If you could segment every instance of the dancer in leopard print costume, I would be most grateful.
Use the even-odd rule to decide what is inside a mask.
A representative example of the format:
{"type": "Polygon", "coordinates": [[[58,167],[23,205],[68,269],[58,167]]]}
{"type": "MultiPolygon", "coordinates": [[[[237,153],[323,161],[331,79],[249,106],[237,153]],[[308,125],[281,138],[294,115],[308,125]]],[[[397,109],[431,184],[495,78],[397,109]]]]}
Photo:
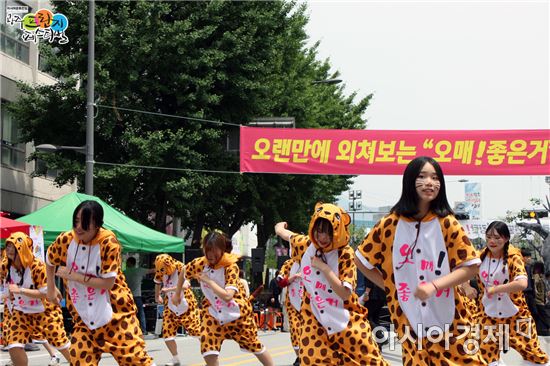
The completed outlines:
{"type": "Polygon", "coordinates": [[[2,260],[0,271],[0,281],[5,281],[7,288],[6,305],[4,314],[3,335],[6,341],[11,358],[15,365],[25,365],[29,362],[24,349],[25,344],[37,339],[32,339],[34,335],[39,335],[61,352],[69,362],[70,360],[69,350],[70,342],[65,332],[60,308],[56,307],[45,300],[46,294],[46,268],[44,263],[33,255],[33,244],[32,239],[22,232],[15,232],[6,241],[6,253],[2,260]]]}
{"type": "MultiPolygon", "coordinates": [[[[282,288],[286,287],[287,289],[284,301],[285,307],[289,318],[289,322],[291,341],[292,346],[298,357],[299,357],[299,351],[300,335],[303,325],[303,321],[300,315],[302,297],[303,295],[303,285],[301,280],[300,267],[300,260],[293,255],[291,258],[284,262],[279,272],[277,279],[278,286],[282,288]]],[[[299,366],[299,358],[293,363],[299,366]]]]}
{"type": "Polygon", "coordinates": [[[178,328],[183,326],[189,335],[198,337],[200,334],[200,316],[198,304],[193,293],[190,288],[186,289],[179,305],[176,307],[172,301],[180,273],[184,272],[184,266],[182,262],[176,260],[168,254],[159,254],[155,260],[155,296],[158,304],[164,304],[162,331],[162,335],[168,348],[172,355],[172,363],[167,365],[179,366],[181,363],[179,359],[175,339],[178,328]],[[162,299],[161,293],[165,294],[162,299]]]}
{"type": "Polygon", "coordinates": [[[378,345],[374,340],[368,318],[367,309],[359,304],[358,297],[354,291],[357,276],[353,250],[348,244],[350,237],[349,231],[350,217],[343,209],[332,204],[318,203],[310,220],[309,235],[300,235],[288,230],[286,222],[280,222],[275,227],[276,234],[285,240],[290,241],[293,255],[300,259],[301,276],[304,289],[300,313],[304,323],[300,335],[299,351],[300,365],[389,365],[382,357],[378,345]]]}
{"type": "Polygon", "coordinates": [[[453,215],[446,198],[444,176],[438,163],[430,157],[419,157],[409,163],[404,172],[401,198],[388,215],[381,219],[369,233],[356,251],[356,262],[361,271],[374,283],[385,290],[391,318],[402,345],[403,365],[459,366],[466,365],[486,365],[479,352],[470,348],[465,334],[471,327],[473,321],[462,296],[457,294],[455,287],[476,275],[481,261],[461,226],[453,215]]]}
{"type": "Polygon", "coordinates": [[[271,356],[263,344],[259,341],[251,303],[244,292],[244,288],[239,279],[238,257],[230,253],[232,248],[231,242],[224,234],[214,231],[207,234],[203,239],[202,245],[205,256],[193,260],[185,265],[185,271],[180,274],[175,295],[173,301],[175,305],[179,305],[184,284],[184,278],[199,280],[202,291],[205,295],[201,317],[201,352],[207,365],[218,365],[218,358],[222,343],[226,339],[231,339],[237,342],[242,349],[253,353],[263,365],[274,366],[271,356]]]}
{"type": "Polygon", "coordinates": [[[48,299],[56,302],[54,275],[64,279],[67,295],[67,306],[73,318],[74,324],[70,353],[72,366],[98,366],[102,353],[110,353],[120,366],[131,366],[138,365],[149,366],[154,365],[152,358],[147,354],[132,295],[125,281],[121,268],[121,247],[114,233],[103,228],[103,209],[97,201],[84,201],[76,207],[73,216],[73,230],[60,234],[52,245],[48,249],[47,255],[48,275],[48,299]]]}
{"type": "Polygon", "coordinates": [[[517,351],[523,357],[525,365],[550,365],[548,356],[541,348],[534,321],[528,307],[522,290],[526,288],[528,279],[520,250],[510,244],[510,233],[506,223],[499,221],[491,222],[486,230],[487,247],[481,253],[482,262],[478,279],[478,286],[483,295],[479,305],[479,321],[481,333],[481,341],[480,345],[483,358],[492,366],[499,365],[500,352],[509,346],[517,351]]]}

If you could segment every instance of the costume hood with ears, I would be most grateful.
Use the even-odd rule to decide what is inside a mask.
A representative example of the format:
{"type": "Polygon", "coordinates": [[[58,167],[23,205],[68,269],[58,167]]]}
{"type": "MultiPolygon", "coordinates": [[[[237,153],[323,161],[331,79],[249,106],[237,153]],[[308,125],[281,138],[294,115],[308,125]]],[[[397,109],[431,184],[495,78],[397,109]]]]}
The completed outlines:
{"type": "Polygon", "coordinates": [[[161,271],[161,269],[164,269],[163,273],[167,275],[172,275],[176,269],[176,261],[174,258],[167,254],[161,254],[156,257],[155,262],[155,270],[157,271],[161,271]]]}
{"type": "Polygon", "coordinates": [[[28,268],[31,266],[34,259],[33,250],[33,242],[31,238],[25,234],[21,232],[14,232],[6,241],[6,247],[11,243],[15,247],[22,264],[23,268],[28,268]]]}
{"type": "Polygon", "coordinates": [[[348,213],[347,213],[341,208],[333,204],[324,203],[318,202],[315,207],[315,210],[310,221],[308,234],[311,241],[317,249],[321,249],[314,237],[313,232],[313,228],[316,221],[321,218],[327,219],[331,223],[333,230],[333,239],[331,245],[321,250],[327,252],[344,247],[348,244],[350,239],[349,226],[351,219],[348,213]]]}

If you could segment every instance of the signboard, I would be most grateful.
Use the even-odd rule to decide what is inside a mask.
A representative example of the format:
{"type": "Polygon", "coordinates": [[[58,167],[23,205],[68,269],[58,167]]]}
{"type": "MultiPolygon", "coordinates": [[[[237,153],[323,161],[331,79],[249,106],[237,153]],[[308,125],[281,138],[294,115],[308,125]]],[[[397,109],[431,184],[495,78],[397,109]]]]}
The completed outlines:
{"type": "Polygon", "coordinates": [[[473,131],[443,130],[437,131],[397,130],[393,131],[381,130],[288,129],[244,127],[240,127],[240,172],[307,174],[390,174],[401,175],[407,163],[418,156],[431,156],[439,162],[446,175],[548,175],[550,171],[549,151],[550,147],[550,130],[483,130],[473,131]]]}
{"type": "Polygon", "coordinates": [[[466,205],[465,210],[469,215],[470,220],[481,220],[481,183],[465,183],[465,195],[466,205]]]}
{"type": "Polygon", "coordinates": [[[39,226],[31,225],[29,228],[29,236],[33,241],[33,253],[35,257],[43,261],[45,261],[44,239],[43,234],[43,227],[39,226]]]}

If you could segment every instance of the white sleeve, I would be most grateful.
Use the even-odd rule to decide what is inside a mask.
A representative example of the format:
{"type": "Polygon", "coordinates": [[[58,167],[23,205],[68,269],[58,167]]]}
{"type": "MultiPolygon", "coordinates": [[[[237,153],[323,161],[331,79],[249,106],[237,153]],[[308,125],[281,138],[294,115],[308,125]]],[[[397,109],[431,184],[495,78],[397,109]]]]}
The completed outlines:
{"type": "Polygon", "coordinates": [[[376,267],[370,263],[362,254],[359,250],[356,250],[355,254],[356,256],[359,260],[366,268],[370,270],[376,267]]]}

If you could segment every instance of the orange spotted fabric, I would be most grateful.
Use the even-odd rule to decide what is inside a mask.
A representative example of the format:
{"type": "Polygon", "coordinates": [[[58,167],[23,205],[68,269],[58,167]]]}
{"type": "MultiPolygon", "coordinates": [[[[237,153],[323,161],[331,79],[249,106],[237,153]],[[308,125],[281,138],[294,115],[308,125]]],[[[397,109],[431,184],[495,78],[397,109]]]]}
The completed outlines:
{"type": "MultiPolygon", "coordinates": [[[[254,320],[254,316],[252,306],[245,294],[243,285],[239,280],[239,269],[238,264],[234,263],[225,268],[225,288],[229,287],[239,289],[235,293],[233,299],[239,306],[240,310],[240,318],[222,325],[209,313],[208,309],[213,305],[205,298],[203,302],[203,310],[201,314],[201,352],[203,356],[214,355],[218,355],[222,344],[225,339],[231,339],[238,343],[241,348],[252,353],[259,354],[265,351],[265,348],[259,340],[257,332],[257,326],[254,320]]],[[[190,279],[198,279],[204,271],[208,269],[208,263],[205,257],[200,257],[186,264],[185,269],[186,277],[190,279]]]]}
{"type": "MultiPolygon", "coordinates": [[[[102,353],[110,353],[120,365],[141,365],[149,366],[153,364],[153,360],[145,350],[145,341],[141,338],[142,332],[136,314],[136,307],[131,292],[128,287],[121,269],[121,247],[115,235],[107,230],[101,228],[90,246],[79,243],[84,250],[90,250],[91,245],[99,245],[101,263],[95,270],[95,277],[99,277],[103,274],[116,273],[114,285],[109,292],[109,296],[112,310],[112,317],[110,322],[96,329],[91,329],[84,323],[72,302],[70,296],[67,296],[67,306],[73,318],[74,327],[70,352],[72,365],[79,366],[91,366],[98,365],[102,353]]],[[[59,235],[53,244],[48,248],[47,255],[48,264],[55,266],[66,266],[68,260],[67,255],[71,242],[78,241],[73,231],[68,231],[59,235]]],[[[64,281],[66,290],[68,281],[64,281]]],[[[79,272],[84,269],[76,268],[79,272]]]]}
{"type": "MultiPolygon", "coordinates": [[[[398,264],[393,262],[394,238],[400,220],[412,220],[395,214],[389,214],[378,222],[369,233],[357,249],[356,255],[368,268],[375,267],[379,268],[383,277],[388,307],[395,330],[400,340],[404,340],[403,345],[403,364],[408,365],[420,365],[425,364],[438,365],[457,366],[466,365],[483,365],[487,364],[481,358],[479,352],[472,354],[467,353],[466,337],[460,338],[463,333],[463,329],[471,327],[472,319],[463,297],[458,294],[455,289],[449,290],[454,292],[455,315],[453,322],[449,324],[450,340],[448,347],[444,341],[438,343],[430,342],[427,338],[417,339],[415,330],[422,324],[411,324],[400,306],[398,295],[398,287],[395,282],[394,270],[398,264]]],[[[464,264],[479,262],[478,257],[465,232],[455,217],[451,215],[441,218],[429,213],[423,221],[438,220],[451,272],[455,269],[464,264]]],[[[418,276],[411,287],[411,295],[421,281],[418,276]]],[[[414,232],[409,239],[408,243],[415,243],[414,232]]]]}
{"type": "MultiPolygon", "coordinates": [[[[354,251],[348,244],[350,236],[348,226],[350,222],[349,215],[337,205],[318,203],[316,207],[309,226],[309,231],[311,235],[314,222],[319,218],[327,219],[333,225],[333,242],[326,248],[322,250],[325,256],[329,256],[336,252],[338,269],[336,274],[341,282],[351,289],[351,296],[343,302],[343,307],[349,314],[349,320],[346,327],[341,331],[333,333],[323,325],[313,312],[312,298],[317,298],[317,293],[309,293],[305,286],[300,314],[302,319],[302,325],[299,344],[299,357],[302,365],[367,365],[380,366],[389,364],[383,359],[377,344],[374,340],[368,317],[367,309],[359,304],[358,296],[354,292],[357,279],[357,273],[354,261],[354,251]]],[[[308,281],[308,269],[303,266],[304,254],[308,252],[308,248],[312,245],[318,248],[317,244],[313,243],[308,235],[292,234],[290,240],[292,255],[301,259],[301,271],[303,281],[308,281]]],[[[342,301],[329,286],[328,293],[337,301],[342,301]]],[[[334,306],[327,302],[324,306],[334,306]]]]}

